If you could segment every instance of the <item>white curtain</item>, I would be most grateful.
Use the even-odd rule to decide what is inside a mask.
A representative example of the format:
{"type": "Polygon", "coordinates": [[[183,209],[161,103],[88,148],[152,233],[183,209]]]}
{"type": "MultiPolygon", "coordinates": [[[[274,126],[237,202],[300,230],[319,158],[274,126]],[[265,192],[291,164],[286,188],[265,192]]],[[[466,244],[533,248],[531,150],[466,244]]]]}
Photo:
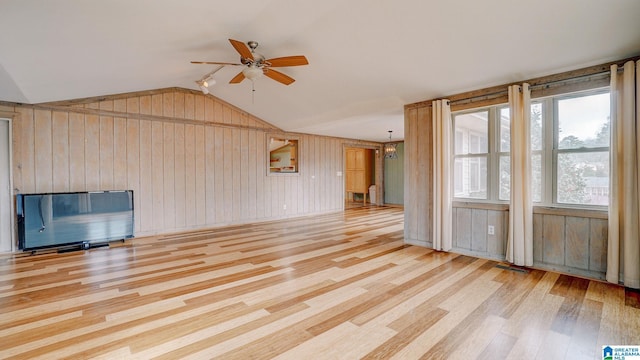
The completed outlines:
{"type": "Polygon", "coordinates": [[[434,167],[433,172],[434,176],[433,187],[433,221],[432,232],[433,248],[437,250],[448,251],[452,248],[452,174],[451,166],[452,156],[451,141],[452,143],[452,122],[449,102],[447,99],[432,101],[433,142],[434,152],[434,167]]]}
{"type": "Polygon", "coordinates": [[[521,86],[517,85],[509,86],[510,126],[510,166],[511,170],[510,181],[510,198],[508,239],[506,255],[507,261],[522,266],[533,266],[533,212],[531,198],[531,157],[530,124],[530,93],[529,84],[525,83],[521,86]]]}
{"type": "Polygon", "coordinates": [[[627,287],[640,288],[640,239],[639,226],[640,218],[638,206],[640,199],[638,188],[638,169],[640,165],[640,148],[637,141],[640,136],[640,126],[638,126],[638,115],[640,107],[640,77],[636,74],[640,68],[640,62],[630,61],[624,64],[623,71],[619,74],[617,65],[611,66],[611,103],[610,132],[611,136],[610,153],[610,198],[608,224],[608,244],[606,280],[615,284],[621,282],[627,287]]]}

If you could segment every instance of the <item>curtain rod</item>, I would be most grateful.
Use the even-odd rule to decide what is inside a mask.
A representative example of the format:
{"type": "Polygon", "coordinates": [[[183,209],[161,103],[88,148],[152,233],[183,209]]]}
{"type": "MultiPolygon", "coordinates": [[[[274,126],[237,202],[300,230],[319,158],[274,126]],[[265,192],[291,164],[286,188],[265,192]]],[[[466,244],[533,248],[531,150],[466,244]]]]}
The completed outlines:
{"type": "MultiPolygon", "coordinates": [[[[529,87],[533,91],[554,88],[584,82],[598,80],[603,80],[610,76],[610,67],[615,64],[618,65],[618,72],[621,72],[625,63],[629,61],[640,62],[640,56],[634,57],[625,59],[581,69],[535,79],[531,79],[520,82],[496,86],[504,86],[505,88],[483,95],[471,96],[450,101],[450,105],[457,105],[466,104],[493,99],[508,95],[508,91],[507,87],[510,85],[529,82],[541,81],[529,87]],[[567,75],[575,72],[584,72],[586,71],[594,71],[586,75],[567,75]],[[553,80],[548,78],[556,78],[563,74],[569,76],[560,80],[553,80]],[[550,80],[544,80],[545,78],[550,80]]],[[[423,106],[430,107],[432,101],[448,97],[444,96],[439,98],[405,105],[405,108],[412,108],[418,106],[423,106]]]]}
{"type": "MultiPolygon", "coordinates": [[[[570,78],[540,83],[535,85],[530,85],[530,90],[533,91],[571,85],[573,84],[598,80],[605,79],[610,76],[610,71],[605,71],[586,75],[582,75],[570,78]]],[[[450,105],[458,105],[467,104],[475,102],[489,100],[501,97],[508,94],[508,89],[478,96],[474,96],[453,101],[450,102],[450,105]]],[[[619,68],[618,71],[622,71],[619,68]]]]}

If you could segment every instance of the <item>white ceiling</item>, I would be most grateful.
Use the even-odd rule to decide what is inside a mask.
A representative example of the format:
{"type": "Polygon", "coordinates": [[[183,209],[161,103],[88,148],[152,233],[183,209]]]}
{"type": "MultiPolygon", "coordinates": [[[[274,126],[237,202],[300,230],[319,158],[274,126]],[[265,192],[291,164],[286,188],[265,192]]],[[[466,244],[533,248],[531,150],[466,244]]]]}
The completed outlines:
{"type": "Polygon", "coordinates": [[[178,0],[0,0],[0,100],[28,103],[39,103],[169,87],[198,88],[194,82],[217,67],[210,65],[192,65],[191,60],[238,62],[239,56],[228,42],[229,38],[260,43],[258,51],[268,58],[304,54],[310,65],[278,69],[298,80],[288,87],[266,78],[257,79],[253,96],[249,80],[232,86],[227,82],[241,69],[227,66],[216,74],[218,83],[210,89],[212,94],[285,130],[379,141],[388,140],[387,130],[393,130],[393,140],[403,138],[403,105],[409,103],[606,62],[640,54],[640,0],[539,0],[535,1],[501,0],[458,0],[438,1],[416,0],[246,0],[242,1],[178,0]]]}

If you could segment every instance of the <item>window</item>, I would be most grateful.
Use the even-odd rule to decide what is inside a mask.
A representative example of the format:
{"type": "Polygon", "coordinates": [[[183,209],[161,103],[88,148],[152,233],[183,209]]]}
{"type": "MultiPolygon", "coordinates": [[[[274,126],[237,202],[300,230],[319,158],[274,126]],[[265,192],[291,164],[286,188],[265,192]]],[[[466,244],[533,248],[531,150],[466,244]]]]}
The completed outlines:
{"type": "MultiPolygon", "coordinates": [[[[566,205],[603,206],[608,205],[609,170],[609,93],[604,91],[592,91],[584,93],[534,100],[531,105],[531,184],[533,202],[566,205]]],[[[508,201],[510,194],[510,115],[508,107],[502,105],[469,112],[453,113],[455,131],[454,146],[454,194],[455,198],[497,201],[508,201]]]]}
{"type": "Polygon", "coordinates": [[[554,126],[555,139],[554,148],[555,202],[565,204],[592,205],[608,206],[609,168],[609,128],[610,100],[609,93],[594,93],[586,95],[581,95],[554,99],[555,113],[556,120],[554,126]]]}
{"type": "Polygon", "coordinates": [[[487,199],[487,174],[488,156],[489,112],[486,110],[456,115],[454,118],[455,135],[454,144],[455,157],[454,162],[454,189],[456,197],[479,199],[487,199]]]}

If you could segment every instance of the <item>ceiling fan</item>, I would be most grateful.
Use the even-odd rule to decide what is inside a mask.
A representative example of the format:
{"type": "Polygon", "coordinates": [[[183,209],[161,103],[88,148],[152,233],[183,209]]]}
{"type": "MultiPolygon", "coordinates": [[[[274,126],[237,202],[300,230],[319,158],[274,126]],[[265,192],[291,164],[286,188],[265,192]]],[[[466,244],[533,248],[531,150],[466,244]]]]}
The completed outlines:
{"type": "Polygon", "coordinates": [[[229,39],[230,43],[240,55],[240,63],[200,61],[190,61],[194,64],[203,64],[243,66],[246,67],[229,82],[232,84],[240,83],[246,78],[252,81],[264,75],[285,85],[289,85],[296,80],[283,73],[273,69],[275,67],[282,67],[308,65],[306,57],[302,55],[281,57],[277,58],[267,59],[262,55],[254,51],[258,46],[257,41],[250,41],[246,44],[237,40],[229,39]]]}

